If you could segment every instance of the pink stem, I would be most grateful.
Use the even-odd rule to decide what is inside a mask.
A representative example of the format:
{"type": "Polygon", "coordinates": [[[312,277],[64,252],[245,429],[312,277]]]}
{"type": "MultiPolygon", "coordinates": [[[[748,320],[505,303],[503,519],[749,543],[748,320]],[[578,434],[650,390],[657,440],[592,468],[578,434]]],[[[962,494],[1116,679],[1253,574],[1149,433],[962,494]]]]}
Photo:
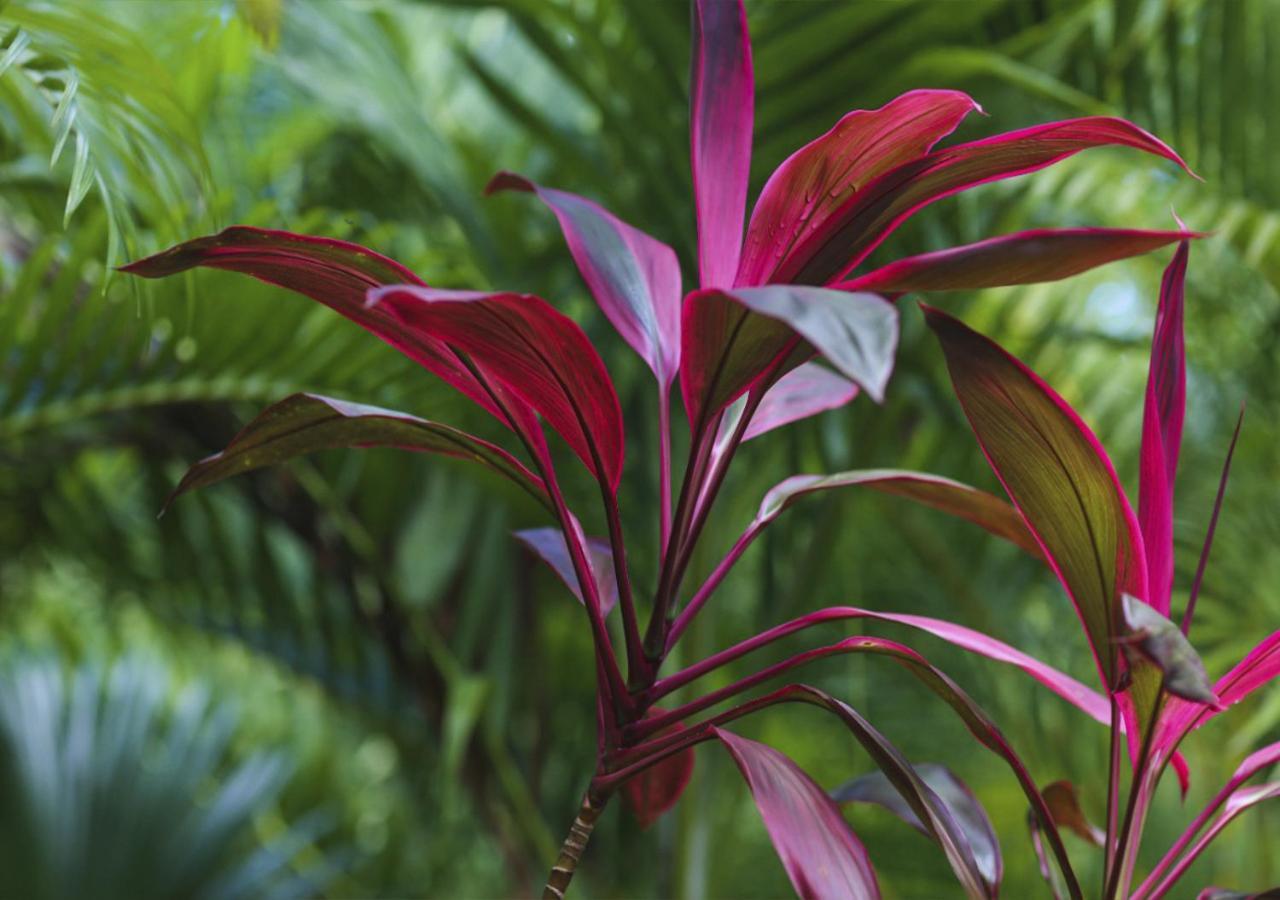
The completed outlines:
{"type": "Polygon", "coordinates": [[[606,513],[614,569],[622,612],[626,645],[629,679],[634,686],[647,685],[650,680],[651,667],[644,654],[628,570],[626,552],[616,495],[601,481],[601,494],[606,513]]]}
{"type": "Polygon", "coordinates": [[[667,654],[671,651],[680,637],[738,560],[753,542],[762,529],[754,525],[743,533],[683,610],[679,613],[668,634],[666,646],[667,654]]]}
{"type": "Polygon", "coordinates": [[[1165,878],[1153,888],[1149,896],[1151,900],[1158,900],[1171,890],[1204,850],[1236,816],[1229,814],[1218,819],[1190,849],[1165,878]]]}
{"type": "Polygon", "coordinates": [[[658,402],[659,448],[659,460],[660,550],[665,550],[670,538],[672,512],[671,505],[671,440],[670,417],[670,388],[666,385],[661,385],[658,402]]]}

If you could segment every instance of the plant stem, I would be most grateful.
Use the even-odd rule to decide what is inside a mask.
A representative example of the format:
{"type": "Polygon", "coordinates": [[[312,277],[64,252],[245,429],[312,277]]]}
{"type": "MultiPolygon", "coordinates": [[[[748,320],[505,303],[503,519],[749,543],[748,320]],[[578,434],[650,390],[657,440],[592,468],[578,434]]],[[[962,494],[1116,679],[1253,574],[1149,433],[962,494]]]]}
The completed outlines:
{"type": "Polygon", "coordinates": [[[659,434],[658,438],[659,464],[660,551],[664,551],[669,541],[671,529],[671,440],[670,417],[670,387],[661,384],[658,403],[658,420],[659,434]]]}
{"type": "Polygon", "coordinates": [[[1243,779],[1233,778],[1200,813],[1168,851],[1134,893],[1134,897],[1140,897],[1146,894],[1183,851],[1187,847],[1230,796],[1243,783],[1243,779]]]}
{"type": "Polygon", "coordinates": [[[1118,834],[1118,846],[1112,861],[1107,890],[1103,896],[1114,898],[1126,893],[1130,887],[1137,850],[1147,810],[1151,788],[1148,784],[1148,765],[1161,710],[1164,704],[1165,692],[1162,684],[1142,737],[1142,741],[1132,780],[1124,819],[1118,834]]]}
{"type": "Polygon", "coordinates": [[[1119,704],[1115,694],[1109,692],[1110,710],[1110,727],[1108,784],[1106,814],[1106,832],[1101,891],[1105,893],[1109,876],[1112,868],[1116,843],[1116,832],[1118,824],[1118,803],[1121,753],[1121,737],[1119,704]]]}
{"type": "Polygon", "coordinates": [[[760,529],[753,527],[743,533],[686,606],[678,615],[667,636],[666,651],[670,651],[701,608],[714,592],[758,534],[760,529]]]}
{"type": "Polygon", "coordinates": [[[584,795],[582,803],[560,850],[559,855],[548,876],[542,895],[542,900],[560,900],[564,898],[582,855],[608,799],[608,795],[600,794],[589,788],[584,795]]]}

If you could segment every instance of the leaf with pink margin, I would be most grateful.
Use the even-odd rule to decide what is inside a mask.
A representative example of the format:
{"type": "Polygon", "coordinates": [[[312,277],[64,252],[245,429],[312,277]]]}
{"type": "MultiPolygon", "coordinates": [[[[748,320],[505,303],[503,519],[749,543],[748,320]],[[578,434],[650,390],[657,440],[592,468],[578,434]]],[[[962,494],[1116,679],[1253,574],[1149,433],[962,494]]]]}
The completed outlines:
{"type": "Polygon", "coordinates": [[[881,175],[844,203],[821,228],[809,232],[770,278],[774,282],[824,284],[841,280],[906,219],[932,202],[985,183],[1029,173],[1061,161],[1085,149],[1107,145],[1132,147],[1167,159],[1190,171],[1176,153],[1158,139],[1125,120],[1107,117],[1090,117],[1043,124],[931,152],[881,175]]]}
{"type": "MultiPolygon", "coordinates": [[[[784,426],[846,405],[857,396],[859,389],[857,385],[815,362],[807,362],[782,376],[768,389],[743,433],[741,441],[745,442],[784,426]]],[[[722,418],[717,437],[717,449],[729,439],[739,423],[745,407],[745,397],[740,397],[731,405],[722,418]]]]}
{"type": "Polygon", "coordinates": [[[727,748],[748,784],[775,848],[798,895],[806,899],[877,898],[881,895],[876,878],[865,849],[846,823],[835,804],[819,786],[790,759],[777,750],[715,727],[712,732],[727,748]]]}
{"type": "Polygon", "coordinates": [[[837,289],[897,294],[913,292],[972,290],[1061,280],[1111,262],[1147,253],[1174,242],[1203,236],[1195,232],[1096,228],[1045,229],[1025,231],[898,260],[867,273],[833,285],[837,289]]]}
{"type": "MultiPolygon", "coordinates": [[[[551,568],[579,602],[586,603],[563,532],[557,528],[548,527],[516,531],[513,535],[551,568]]],[[[607,616],[617,603],[618,593],[611,549],[608,542],[599,538],[586,538],[584,544],[600,602],[602,615],[607,616]]]]}
{"type": "Polygon", "coordinates": [[[1280,631],[1276,631],[1253,648],[1245,658],[1214,684],[1213,689],[1221,705],[1220,710],[1172,697],[1161,719],[1156,748],[1161,751],[1176,746],[1187,733],[1200,727],[1259,688],[1267,685],[1280,674],[1280,631]]]}
{"type": "Polygon", "coordinates": [[[542,480],[501,448],[460,430],[403,413],[312,394],[295,394],[271,405],[241,429],[224,450],[191,466],[165,503],[165,509],[180,495],[256,469],[322,450],[357,447],[387,447],[433,453],[477,462],[507,477],[549,510],[554,510],[542,480]]]}
{"type": "Polygon", "coordinates": [[[1005,501],[986,492],[944,477],[922,472],[890,469],[867,469],[824,475],[799,475],[788,478],[768,491],[763,499],[751,528],[760,530],[796,501],[810,494],[849,487],[863,487],[908,499],[968,521],[1013,544],[1037,559],[1044,559],[1041,550],[1017,510],[1005,501]]]}
{"type": "MultiPolygon", "coordinates": [[[[989,817],[978,799],[963,781],[944,765],[920,762],[911,766],[920,781],[932,791],[941,805],[955,822],[971,853],[971,857],[987,888],[986,895],[995,896],[1003,874],[1003,863],[999,843],[989,817]]],[[[876,771],[847,782],[829,793],[833,800],[840,804],[863,803],[881,806],[927,837],[934,838],[930,828],[926,826],[885,771],[876,771]]]]}
{"type": "Polygon", "coordinates": [[[690,82],[691,124],[691,162],[697,219],[700,283],[703,288],[732,286],[741,253],[754,121],[754,77],[746,14],[741,0],[694,0],[693,7],[693,52],[690,82]]]}
{"type": "Polygon", "coordinates": [[[405,283],[424,287],[424,283],[404,266],[367,248],[344,241],[245,226],[232,226],[214,235],[194,239],[122,267],[120,271],[148,278],[167,277],[199,266],[243,273],[265,282],[288,289],[320,302],[384,340],[513,428],[527,428],[535,423],[533,414],[512,398],[504,397],[518,421],[512,422],[490,394],[447,344],[427,335],[409,333],[389,312],[365,306],[367,290],[380,286],[405,283]]]}
{"type": "Polygon", "coordinates": [[[727,405],[763,379],[781,365],[804,362],[806,354],[799,347],[809,347],[879,403],[892,371],[898,336],[898,315],[894,306],[878,296],[799,286],[778,285],[729,291],[711,290],[692,293],[684,300],[681,387],[686,409],[696,432],[707,426],[727,405]]]}
{"type": "Polygon", "coordinates": [[[507,190],[535,193],[556,215],[574,261],[598,304],[624,340],[645,360],[663,387],[669,387],[679,369],[681,277],[677,258],[672,248],[624,222],[593,201],[565,191],[543,187],[517,174],[499,171],[484,190],[486,194],[507,190]]]}
{"type": "Polygon", "coordinates": [[[1186,406],[1186,370],[1183,325],[1184,285],[1190,245],[1184,240],[1164,273],[1155,324],[1144,405],[1138,512],[1146,549],[1150,594],[1146,599],[1162,616],[1169,616],[1174,571],[1173,512],[1174,488],[1186,406]]]}
{"type": "Polygon", "coordinates": [[[936,309],[924,307],[927,321],[943,347],[954,388],[988,462],[1023,517],[1076,608],[1105,686],[1117,691],[1121,670],[1117,643],[1120,594],[1146,597],[1145,553],[1138,524],[1109,459],[1096,437],[1065,401],[1026,366],[985,337],[936,309]]]}
{"type": "Polygon", "coordinates": [[[540,298],[531,295],[442,290],[398,284],[370,291],[368,303],[389,310],[414,331],[447,342],[468,354],[501,381],[506,389],[543,415],[603,485],[616,493],[622,472],[624,441],[620,404],[605,365],[579,326],[540,298]]]}
{"type": "Polygon", "coordinates": [[[968,95],[952,90],[917,90],[906,93],[875,110],[855,110],[845,115],[828,132],[796,151],[778,167],[763,187],[752,214],[735,283],[739,286],[759,285],[779,280],[770,277],[806,232],[822,228],[833,214],[850,198],[880,174],[929,152],[937,141],[951,133],[970,112],[982,110],[968,95]]]}

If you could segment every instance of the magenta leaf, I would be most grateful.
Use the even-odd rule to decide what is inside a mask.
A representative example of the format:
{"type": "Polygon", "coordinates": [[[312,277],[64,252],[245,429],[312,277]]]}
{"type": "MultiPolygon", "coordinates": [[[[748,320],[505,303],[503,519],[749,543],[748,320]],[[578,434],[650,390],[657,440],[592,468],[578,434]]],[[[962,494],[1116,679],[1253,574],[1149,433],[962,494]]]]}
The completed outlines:
{"type": "Polygon", "coordinates": [[[199,266],[239,272],[301,294],[322,303],[384,340],[513,428],[532,425],[532,415],[504,397],[517,420],[513,421],[448,345],[430,336],[410,333],[389,312],[365,306],[368,289],[391,284],[424,285],[413,272],[390,259],[358,245],[337,240],[236,225],[214,235],[198,238],[122,267],[121,271],[149,278],[165,277],[199,266]]]}
{"type": "Polygon", "coordinates": [[[729,751],[748,785],[776,850],[798,895],[805,899],[878,898],[880,894],[875,875],[865,849],[847,825],[837,807],[822,789],[792,761],[777,750],[716,727],[713,732],[729,751]]]}
{"type": "Polygon", "coordinates": [[[512,480],[549,510],[554,509],[541,479],[499,447],[457,429],[402,413],[311,394],[294,394],[265,409],[233,438],[224,450],[191,466],[165,503],[166,507],[179,495],[252,470],[325,449],[357,447],[389,447],[435,453],[480,463],[512,480]]]}
{"type": "MultiPolygon", "coordinates": [[[[585,605],[585,600],[563,532],[558,528],[548,527],[516,531],[514,536],[550,567],[577,599],[585,605]]],[[[600,538],[587,538],[584,543],[587,551],[588,562],[593,574],[603,616],[607,616],[619,599],[610,543],[600,538]]]]}
{"type": "Polygon", "coordinates": [[[1106,117],[1091,117],[1044,124],[938,150],[889,170],[848,199],[817,229],[808,231],[769,280],[776,282],[823,284],[842,279],[909,216],[930,203],[987,182],[1030,173],[1090,148],[1107,145],[1127,146],[1166,158],[1186,168],[1176,153],[1159,140],[1126,120],[1106,117]]]}
{"type": "Polygon", "coordinates": [[[878,296],[799,286],[773,286],[727,291],[713,290],[696,292],[685,298],[682,325],[683,343],[681,385],[687,412],[697,432],[740,395],[768,376],[776,377],[804,361],[808,354],[815,351],[879,403],[892,370],[898,335],[897,309],[878,296]]]}
{"type": "Polygon", "coordinates": [[[538,297],[520,294],[438,290],[415,286],[397,285],[370,291],[369,304],[389,310],[414,332],[447,342],[468,354],[501,381],[505,388],[543,415],[602,483],[615,493],[622,473],[624,442],[620,404],[605,366],[581,328],[538,297]]]}
{"type": "Polygon", "coordinates": [[[754,80],[746,14],[741,0],[693,0],[693,55],[690,81],[691,105],[691,162],[698,230],[698,256],[701,287],[732,287],[740,258],[750,164],[754,109],[754,80]]]}
{"type": "Polygon", "coordinates": [[[855,110],[845,115],[830,131],[796,151],[772,174],[762,191],[751,216],[736,282],[740,286],[759,285],[783,280],[771,277],[807,232],[823,229],[843,204],[875,178],[928,152],[938,140],[951,133],[969,112],[981,109],[969,96],[954,90],[917,90],[903,94],[876,110],[855,110]]]}
{"type": "Polygon", "coordinates": [[[1173,242],[1202,236],[1194,232],[1093,228],[1056,230],[1031,230],[898,260],[883,267],[832,286],[837,289],[891,293],[968,290],[1060,280],[1114,261],[1147,253],[1173,242]]]}
{"type": "Polygon", "coordinates": [[[574,194],[540,186],[522,176],[502,171],[490,181],[485,193],[510,190],[533,192],[556,214],[573,258],[598,305],[627,343],[644,359],[664,387],[669,387],[679,367],[681,278],[677,257],[670,247],[615,217],[596,203],[574,194]]]}
{"type": "Polygon", "coordinates": [[[1078,611],[1105,686],[1116,691],[1121,670],[1117,653],[1118,615],[1121,592],[1146,597],[1145,557],[1139,527],[1111,463],[1098,440],[1068,404],[1027,367],[986,338],[943,313],[926,307],[926,319],[943,347],[954,388],[987,459],[1029,527],[1078,611]]]}
{"type": "MultiPolygon", "coordinates": [[[[920,801],[942,810],[953,820],[968,849],[972,862],[981,876],[988,896],[995,896],[1002,876],[1003,864],[999,843],[989,817],[980,802],[968,787],[948,768],[940,764],[926,763],[912,766],[915,775],[935,796],[920,801]]],[[[889,776],[883,771],[876,771],[847,782],[831,792],[832,799],[839,803],[867,803],[883,807],[926,836],[933,837],[930,827],[926,826],[889,776]]]]}
{"type": "Polygon", "coordinates": [[[1150,591],[1147,601],[1162,615],[1169,616],[1174,569],[1173,518],[1174,484],[1181,441],[1186,401],[1186,374],[1183,320],[1184,283],[1190,246],[1184,240],[1164,274],[1156,318],[1144,407],[1138,514],[1146,549],[1150,591]]]}
{"type": "MultiPolygon", "coordinates": [[[[691,779],[696,759],[694,749],[690,747],[665,759],[646,769],[623,783],[622,792],[624,803],[637,819],[642,829],[646,829],[676,804],[691,779]]],[[[678,722],[659,733],[675,735],[685,731],[685,727],[678,722]]],[[[655,707],[650,711],[650,715],[661,710],[655,707]]]]}

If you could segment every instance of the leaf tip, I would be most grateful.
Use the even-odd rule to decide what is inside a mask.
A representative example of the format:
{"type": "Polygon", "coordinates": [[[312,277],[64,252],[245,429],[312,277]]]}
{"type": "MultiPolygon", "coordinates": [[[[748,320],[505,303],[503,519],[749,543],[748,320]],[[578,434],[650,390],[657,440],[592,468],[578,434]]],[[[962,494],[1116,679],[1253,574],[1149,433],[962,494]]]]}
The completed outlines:
{"type": "Polygon", "coordinates": [[[490,196],[496,193],[510,190],[534,193],[536,188],[532,181],[516,173],[506,170],[501,170],[494,174],[483,190],[483,196],[490,196]]]}

